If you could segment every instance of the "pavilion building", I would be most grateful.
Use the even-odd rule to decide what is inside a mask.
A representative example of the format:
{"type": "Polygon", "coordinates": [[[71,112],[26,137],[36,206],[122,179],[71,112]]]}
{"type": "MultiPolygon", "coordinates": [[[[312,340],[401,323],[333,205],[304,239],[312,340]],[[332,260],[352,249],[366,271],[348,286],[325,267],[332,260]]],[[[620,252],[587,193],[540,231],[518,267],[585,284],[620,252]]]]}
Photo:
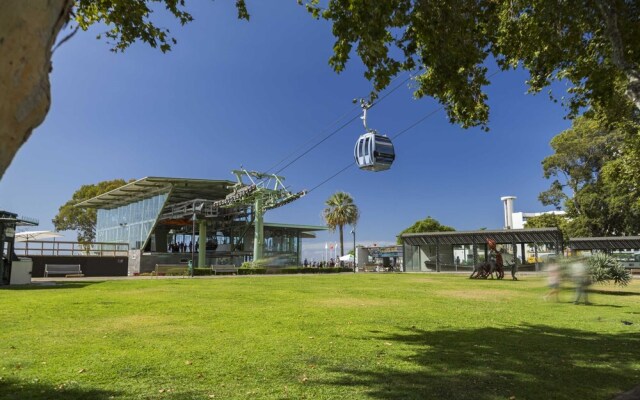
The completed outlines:
{"type": "Polygon", "coordinates": [[[292,264],[299,264],[301,256],[301,240],[307,238],[315,238],[315,232],[325,230],[324,226],[298,225],[263,222],[263,215],[267,210],[284,205],[302,196],[303,192],[292,194],[278,186],[268,189],[254,184],[246,185],[241,182],[240,171],[234,171],[239,181],[156,177],[146,177],[129,183],[121,187],[80,203],[78,207],[97,209],[96,242],[128,243],[128,275],[152,271],[156,264],[171,264],[193,262],[194,266],[225,265],[232,264],[238,266],[246,261],[275,258],[288,260],[292,264]]]}

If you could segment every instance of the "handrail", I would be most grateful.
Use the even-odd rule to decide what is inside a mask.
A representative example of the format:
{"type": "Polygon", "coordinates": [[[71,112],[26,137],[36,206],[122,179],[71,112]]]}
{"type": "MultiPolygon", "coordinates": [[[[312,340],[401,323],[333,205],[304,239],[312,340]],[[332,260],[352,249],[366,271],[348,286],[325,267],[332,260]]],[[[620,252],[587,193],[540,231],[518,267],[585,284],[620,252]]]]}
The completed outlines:
{"type": "Polygon", "coordinates": [[[18,256],[92,256],[100,257],[113,256],[128,256],[129,247],[129,243],[118,243],[100,242],[84,243],[68,241],[52,241],[31,240],[20,242],[15,242],[15,251],[18,256]]]}

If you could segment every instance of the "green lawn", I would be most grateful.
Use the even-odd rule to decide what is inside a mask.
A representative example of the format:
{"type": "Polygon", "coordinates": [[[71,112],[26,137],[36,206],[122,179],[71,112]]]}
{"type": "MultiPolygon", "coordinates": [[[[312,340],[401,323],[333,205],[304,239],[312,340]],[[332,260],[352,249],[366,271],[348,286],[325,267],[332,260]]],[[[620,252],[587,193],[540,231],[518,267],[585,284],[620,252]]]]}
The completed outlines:
{"type": "Polygon", "coordinates": [[[546,292],[545,279],[525,276],[519,281],[468,280],[465,275],[409,274],[338,274],[329,275],[234,277],[218,279],[173,279],[74,283],[18,289],[0,289],[0,399],[264,399],[606,399],[640,384],[640,280],[623,289],[597,285],[590,295],[591,306],[572,305],[570,288],[563,292],[561,303],[544,303],[541,298],[546,292]]]}

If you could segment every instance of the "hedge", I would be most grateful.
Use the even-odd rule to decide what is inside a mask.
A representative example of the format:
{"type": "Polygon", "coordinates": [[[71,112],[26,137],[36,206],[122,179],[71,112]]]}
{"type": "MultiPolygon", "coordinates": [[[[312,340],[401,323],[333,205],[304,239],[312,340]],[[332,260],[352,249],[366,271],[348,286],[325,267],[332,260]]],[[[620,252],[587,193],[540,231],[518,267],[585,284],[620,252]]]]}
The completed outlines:
{"type": "Polygon", "coordinates": [[[310,274],[332,273],[349,272],[353,272],[353,269],[344,267],[315,268],[311,267],[286,267],[284,268],[270,269],[269,272],[275,274],[310,274]]]}

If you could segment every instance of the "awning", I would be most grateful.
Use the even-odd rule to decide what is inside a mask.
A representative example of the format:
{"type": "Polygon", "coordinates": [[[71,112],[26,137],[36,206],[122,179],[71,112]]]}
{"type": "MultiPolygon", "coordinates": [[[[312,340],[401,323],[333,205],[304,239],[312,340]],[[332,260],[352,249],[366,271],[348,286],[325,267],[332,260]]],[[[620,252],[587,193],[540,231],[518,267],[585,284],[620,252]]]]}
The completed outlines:
{"type": "Polygon", "coordinates": [[[611,237],[591,237],[571,238],[567,246],[573,250],[606,250],[629,249],[640,249],[640,236],[615,236],[611,237]]]}
{"type": "Polygon", "coordinates": [[[562,243],[562,234],[560,230],[556,228],[536,228],[534,229],[518,229],[467,231],[458,231],[436,232],[414,233],[404,234],[400,236],[404,243],[417,246],[422,245],[433,245],[437,244],[458,245],[486,243],[487,239],[492,239],[501,244],[520,243],[562,243]]]}

